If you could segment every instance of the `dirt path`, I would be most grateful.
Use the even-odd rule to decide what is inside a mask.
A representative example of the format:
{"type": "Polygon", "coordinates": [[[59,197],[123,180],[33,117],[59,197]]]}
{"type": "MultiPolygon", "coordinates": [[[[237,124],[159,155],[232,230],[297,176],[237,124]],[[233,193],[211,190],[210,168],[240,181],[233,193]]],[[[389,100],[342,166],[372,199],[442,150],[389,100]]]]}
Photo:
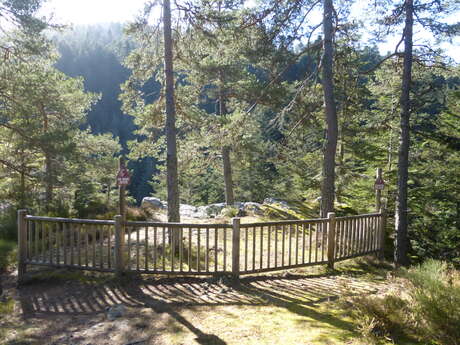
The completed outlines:
{"type": "Polygon", "coordinates": [[[321,275],[309,275],[305,273],[287,275],[246,277],[237,286],[225,280],[218,281],[198,278],[151,278],[131,277],[122,282],[115,282],[108,274],[102,278],[74,273],[61,273],[16,289],[13,273],[4,278],[4,287],[10,302],[3,303],[0,325],[0,343],[5,345],[22,344],[142,345],[149,344],[351,344],[355,337],[352,321],[347,318],[343,310],[338,309],[334,302],[340,295],[375,293],[382,285],[350,274],[321,275]],[[122,316],[112,321],[108,319],[108,311],[121,304],[124,309],[122,316]]]}

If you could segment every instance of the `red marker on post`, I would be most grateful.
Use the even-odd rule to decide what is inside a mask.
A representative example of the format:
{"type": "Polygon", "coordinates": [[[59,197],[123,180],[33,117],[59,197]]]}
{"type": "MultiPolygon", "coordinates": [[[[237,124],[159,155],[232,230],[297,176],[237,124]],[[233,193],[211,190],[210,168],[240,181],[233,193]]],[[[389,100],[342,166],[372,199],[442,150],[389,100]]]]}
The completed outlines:
{"type": "Polygon", "coordinates": [[[381,178],[377,178],[374,184],[374,189],[377,190],[384,190],[384,186],[385,186],[384,180],[380,177],[381,178]]]}
{"type": "Polygon", "coordinates": [[[117,185],[120,186],[126,186],[130,184],[130,175],[128,170],[124,165],[120,164],[120,168],[117,175],[117,185]]]}
{"type": "Polygon", "coordinates": [[[374,184],[374,188],[376,195],[376,208],[377,212],[380,212],[381,210],[381,192],[384,188],[385,187],[385,183],[382,177],[382,169],[380,168],[378,168],[376,172],[376,180],[374,184]]]}

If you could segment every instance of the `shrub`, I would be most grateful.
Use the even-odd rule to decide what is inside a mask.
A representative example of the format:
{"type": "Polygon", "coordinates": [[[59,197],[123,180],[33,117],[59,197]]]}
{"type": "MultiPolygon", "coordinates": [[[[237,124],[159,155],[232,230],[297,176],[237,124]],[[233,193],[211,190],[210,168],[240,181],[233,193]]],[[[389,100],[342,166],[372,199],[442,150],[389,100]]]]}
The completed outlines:
{"type": "Polygon", "coordinates": [[[0,274],[4,272],[10,264],[16,261],[16,243],[12,241],[8,241],[2,240],[0,238],[0,274]]]}
{"type": "MultiPolygon", "coordinates": [[[[148,214],[148,212],[143,209],[135,207],[127,207],[126,210],[126,219],[129,221],[146,221],[150,218],[148,214]]],[[[103,220],[113,220],[116,215],[119,214],[119,210],[112,210],[112,211],[96,215],[92,218],[103,220]]]]}
{"type": "Polygon", "coordinates": [[[417,338],[425,344],[454,345],[460,345],[460,273],[451,268],[444,262],[428,260],[423,264],[403,272],[402,276],[404,287],[394,291],[382,297],[372,296],[362,296],[353,298],[347,302],[352,304],[347,308],[355,319],[358,331],[367,339],[371,338],[377,340],[382,337],[396,339],[402,337],[406,338],[411,337],[417,338]]]}
{"type": "Polygon", "coordinates": [[[419,333],[423,334],[426,339],[432,339],[444,345],[460,345],[460,281],[458,272],[449,268],[446,263],[434,260],[428,260],[423,264],[414,269],[409,270],[405,275],[413,287],[408,291],[413,302],[413,313],[419,333]]]}
{"type": "Polygon", "coordinates": [[[401,298],[393,295],[387,295],[382,297],[368,296],[363,296],[355,297],[350,300],[351,306],[349,306],[356,323],[358,332],[367,339],[376,341],[380,338],[388,338],[395,339],[404,334],[404,320],[407,318],[408,308],[407,302],[401,298]]]}
{"type": "Polygon", "coordinates": [[[0,214],[0,239],[12,240],[16,240],[17,236],[17,215],[15,209],[12,207],[5,211],[0,214]]]}
{"type": "Polygon", "coordinates": [[[233,207],[229,206],[222,209],[221,214],[224,217],[228,217],[230,218],[235,217],[237,216],[239,211],[238,208],[233,207]]]}

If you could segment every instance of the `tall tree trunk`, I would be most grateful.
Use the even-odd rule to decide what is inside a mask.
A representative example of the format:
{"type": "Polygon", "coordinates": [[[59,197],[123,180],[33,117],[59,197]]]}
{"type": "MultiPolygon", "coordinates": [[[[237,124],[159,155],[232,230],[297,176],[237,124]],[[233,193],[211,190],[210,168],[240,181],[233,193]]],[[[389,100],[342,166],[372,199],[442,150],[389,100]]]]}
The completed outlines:
{"type": "Polygon", "coordinates": [[[53,190],[54,188],[53,183],[53,179],[52,162],[50,154],[47,152],[45,152],[45,206],[45,210],[50,212],[53,200],[53,190]]]}
{"type": "MultiPolygon", "coordinates": [[[[170,0],[163,0],[164,44],[164,63],[166,88],[165,92],[166,104],[166,123],[165,127],[167,147],[167,174],[168,204],[168,222],[180,222],[180,212],[178,180],[177,155],[176,132],[175,122],[176,118],[174,87],[173,64],[171,17],[171,13],[170,0]]],[[[170,237],[172,244],[177,247],[180,240],[174,231],[170,237]]]]}
{"type": "Polygon", "coordinates": [[[345,169],[344,164],[344,148],[343,129],[342,127],[341,134],[342,132],[339,146],[338,167],[337,176],[341,177],[337,186],[336,191],[336,199],[338,203],[342,203],[342,198],[344,182],[345,169]]]}
{"type": "MultiPolygon", "coordinates": [[[[225,200],[227,205],[234,205],[234,198],[233,183],[231,163],[230,153],[231,151],[231,147],[227,145],[223,145],[222,150],[223,170],[225,190],[225,200]]],[[[222,88],[220,88],[219,95],[219,116],[227,116],[227,110],[223,93],[222,88]]],[[[223,83],[222,78],[221,79],[221,83],[223,83]]]]}
{"type": "Polygon", "coordinates": [[[233,183],[232,178],[232,173],[230,155],[231,148],[228,146],[223,146],[222,150],[223,166],[224,177],[225,189],[225,196],[226,204],[229,205],[233,205],[234,203],[233,183]]]}
{"type": "Polygon", "coordinates": [[[323,9],[323,30],[324,36],[323,51],[323,57],[322,82],[324,95],[325,111],[325,115],[327,126],[326,141],[324,149],[323,172],[322,191],[321,216],[325,217],[328,212],[332,212],[334,208],[335,176],[335,158],[337,145],[338,129],[337,117],[333,83],[333,1],[331,0],[324,0],[323,9]]]}
{"type": "Polygon", "coordinates": [[[106,202],[106,207],[109,211],[110,207],[110,197],[111,189],[111,185],[109,182],[107,185],[106,202]]]}
{"type": "Polygon", "coordinates": [[[400,117],[400,143],[398,155],[398,185],[395,216],[395,243],[394,260],[397,265],[408,265],[408,217],[407,213],[408,203],[407,190],[409,159],[410,137],[410,97],[412,70],[413,51],[413,0],[405,0],[405,10],[404,45],[404,60],[402,82],[402,87],[400,99],[401,110],[400,117]]]}
{"type": "MultiPolygon", "coordinates": [[[[51,209],[53,198],[53,190],[54,189],[53,182],[53,174],[52,159],[51,154],[48,150],[48,148],[44,148],[45,162],[45,209],[48,213],[51,209]]],[[[46,134],[49,128],[49,122],[47,114],[45,108],[44,104],[41,104],[40,107],[42,113],[43,121],[43,133],[46,134]]]]}
{"type": "Polygon", "coordinates": [[[26,189],[25,180],[24,165],[20,174],[20,203],[19,207],[20,209],[24,209],[26,206],[26,195],[25,197],[26,189]]]}
{"type": "Polygon", "coordinates": [[[20,192],[19,199],[19,208],[22,209],[26,208],[26,203],[27,205],[26,198],[26,182],[25,178],[26,166],[24,156],[26,155],[22,149],[20,155],[21,159],[21,163],[20,180],[20,189],[19,194],[20,192]]]}

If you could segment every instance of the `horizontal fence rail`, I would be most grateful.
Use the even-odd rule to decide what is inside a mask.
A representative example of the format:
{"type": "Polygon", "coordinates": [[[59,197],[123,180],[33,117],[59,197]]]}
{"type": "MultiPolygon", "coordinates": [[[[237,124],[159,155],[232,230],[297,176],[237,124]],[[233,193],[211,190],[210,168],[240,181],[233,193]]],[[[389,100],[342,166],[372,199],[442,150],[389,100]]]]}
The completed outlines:
{"type": "Polygon", "coordinates": [[[26,271],[26,265],[38,265],[122,273],[127,272],[192,275],[231,274],[235,276],[323,264],[333,267],[334,262],[368,254],[382,253],[386,217],[384,212],[352,216],[337,217],[331,212],[327,218],[241,224],[239,218],[234,218],[232,224],[198,224],[122,221],[121,215],[112,220],[93,220],[29,216],[21,209],[18,213],[19,280],[26,271]]]}

